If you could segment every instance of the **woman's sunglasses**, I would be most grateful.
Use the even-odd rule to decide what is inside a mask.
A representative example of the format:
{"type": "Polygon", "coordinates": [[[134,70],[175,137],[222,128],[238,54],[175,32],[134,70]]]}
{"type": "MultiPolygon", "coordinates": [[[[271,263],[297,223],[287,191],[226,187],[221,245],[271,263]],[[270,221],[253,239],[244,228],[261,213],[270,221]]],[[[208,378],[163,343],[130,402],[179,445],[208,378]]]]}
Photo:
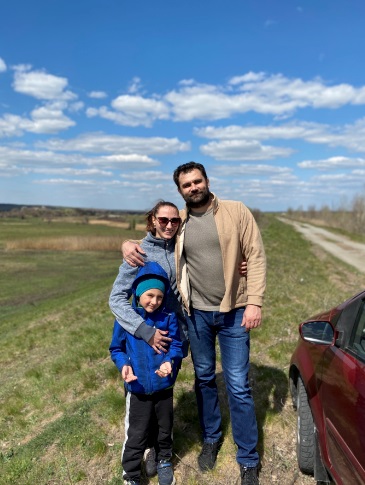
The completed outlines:
{"type": "Polygon", "coordinates": [[[179,217],[174,217],[170,219],[166,217],[158,217],[156,218],[161,226],[165,226],[170,222],[172,226],[176,226],[180,224],[181,220],[181,218],[179,217]]]}

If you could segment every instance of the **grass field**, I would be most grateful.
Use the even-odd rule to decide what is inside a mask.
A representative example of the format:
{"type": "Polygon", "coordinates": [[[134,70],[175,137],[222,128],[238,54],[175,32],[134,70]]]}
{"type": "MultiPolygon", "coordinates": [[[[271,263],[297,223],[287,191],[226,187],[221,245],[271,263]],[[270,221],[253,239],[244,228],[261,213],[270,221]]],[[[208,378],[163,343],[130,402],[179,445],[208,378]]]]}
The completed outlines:
{"type": "MultiPolygon", "coordinates": [[[[3,220],[0,224],[0,455],[1,468],[0,484],[32,485],[37,484],[121,484],[120,455],[123,437],[124,400],[121,381],[108,353],[113,321],[108,305],[108,297],[121,260],[118,243],[125,237],[135,238],[141,233],[100,225],[60,223],[51,224],[36,220],[3,220]],[[65,237],[87,240],[87,246],[79,245],[76,249],[64,244],[65,237]],[[49,249],[45,245],[48,240],[59,241],[49,249]],[[105,240],[110,238],[114,243],[105,247],[105,240]]],[[[301,319],[340,302],[363,287],[363,277],[347,266],[311,246],[289,226],[279,222],[271,215],[265,215],[260,223],[268,258],[268,283],[262,328],[252,332],[251,378],[260,435],[259,449],[262,460],[261,484],[314,484],[313,479],[300,474],[297,469],[295,453],[295,416],[288,394],[288,362],[298,337],[297,327],[301,319]]],[[[177,482],[186,485],[231,485],[238,482],[239,472],[234,459],[235,450],[230,431],[228,408],[221,369],[218,374],[225,439],[215,471],[202,475],[197,468],[196,459],[200,446],[200,436],[193,387],[193,368],[189,356],[184,362],[175,390],[174,462],[177,482]]]]}

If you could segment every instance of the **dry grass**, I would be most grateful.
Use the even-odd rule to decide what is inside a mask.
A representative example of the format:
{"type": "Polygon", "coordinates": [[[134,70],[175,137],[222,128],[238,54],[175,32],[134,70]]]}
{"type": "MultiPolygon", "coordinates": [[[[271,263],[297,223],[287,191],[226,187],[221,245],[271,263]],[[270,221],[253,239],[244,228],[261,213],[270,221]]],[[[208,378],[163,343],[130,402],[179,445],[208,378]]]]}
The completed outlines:
{"type": "Polygon", "coordinates": [[[95,236],[91,237],[87,236],[69,236],[65,237],[49,237],[34,239],[26,239],[9,241],[5,243],[5,251],[18,250],[39,250],[62,251],[120,251],[121,239],[119,236],[95,236]]]}
{"type": "Polygon", "coordinates": [[[109,220],[89,220],[88,223],[92,225],[102,225],[112,227],[118,227],[122,229],[127,229],[127,230],[131,229],[131,223],[129,222],[124,222],[109,220]]]}

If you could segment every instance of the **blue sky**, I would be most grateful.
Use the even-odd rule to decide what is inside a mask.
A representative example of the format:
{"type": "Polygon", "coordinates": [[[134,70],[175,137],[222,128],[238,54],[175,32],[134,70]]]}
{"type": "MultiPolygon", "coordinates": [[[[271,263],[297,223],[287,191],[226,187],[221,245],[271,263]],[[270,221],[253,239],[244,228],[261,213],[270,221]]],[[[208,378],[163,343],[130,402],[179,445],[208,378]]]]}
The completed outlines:
{"type": "Polygon", "coordinates": [[[33,204],[114,209],[147,210],[160,198],[183,205],[172,180],[172,172],[179,164],[194,160],[206,166],[212,190],[222,198],[240,200],[250,207],[264,211],[313,206],[350,206],[355,196],[365,193],[365,36],[364,32],[365,4],[362,0],[275,0],[186,0],[182,2],[171,0],[78,0],[13,0],[0,5],[0,203],[33,204]]]}

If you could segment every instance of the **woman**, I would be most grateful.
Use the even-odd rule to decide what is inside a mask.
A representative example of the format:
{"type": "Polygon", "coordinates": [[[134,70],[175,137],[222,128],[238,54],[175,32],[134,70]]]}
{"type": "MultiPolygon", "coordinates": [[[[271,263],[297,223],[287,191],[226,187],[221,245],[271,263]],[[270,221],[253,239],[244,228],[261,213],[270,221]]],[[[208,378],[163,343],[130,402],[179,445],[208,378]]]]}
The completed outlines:
{"type": "MultiPolygon", "coordinates": [[[[147,235],[142,241],[140,245],[146,254],[145,261],[157,261],[167,273],[172,290],[169,295],[166,305],[166,309],[177,313],[179,322],[180,332],[184,350],[184,356],[187,356],[187,331],[176,283],[176,274],[174,254],[175,238],[181,221],[178,208],[172,202],[160,201],[147,213],[147,235]]],[[[132,285],[138,271],[138,267],[133,267],[124,261],[120,267],[119,273],[114,283],[109,301],[110,308],[119,324],[131,334],[144,340],[159,353],[163,352],[170,341],[166,331],[160,331],[146,325],[142,318],[133,311],[129,302],[132,292],[132,285]]]]}
{"type": "MultiPolygon", "coordinates": [[[[178,209],[172,202],[160,201],[147,213],[147,236],[140,242],[140,247],[145,253],[144,261],[155,261],[164,269],[168,276],[171,290],[167,296],[165,309],[177,314],[184,358],[188,353],[187,328],[176,283],[176,273],[174,253],[175,243],[175,237],[181,222],[178,209]]],[[[132,286],[137,274],[139,267],[133,267],[124,261],[119,269],[119,273],[114,283],[109,300],[109,305],[118,323],[128,332],[136,337],[141,338],[145,341],[159,354],[165,351],[172,339],[167,336],[168,332],[148,326],[140,315],[133,310],[130,303],[130,299],[132,295],[132,286]]],[[[154,448],[157,430],[157,423],[152,421],[150,429],[146,451],[144,457],[146,472],[147,476],[152,477],[157,473],[156,453],[154,448]]]]}

